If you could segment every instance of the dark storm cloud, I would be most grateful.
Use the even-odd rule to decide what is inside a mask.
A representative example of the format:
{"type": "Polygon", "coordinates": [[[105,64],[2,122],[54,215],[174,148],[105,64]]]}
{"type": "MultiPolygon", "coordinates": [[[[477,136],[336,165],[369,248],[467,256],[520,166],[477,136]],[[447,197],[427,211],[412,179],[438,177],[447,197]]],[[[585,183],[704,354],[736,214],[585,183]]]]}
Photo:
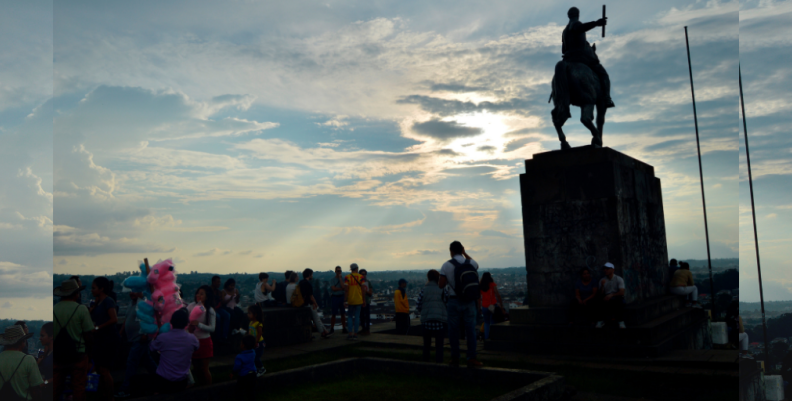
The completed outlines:
{"type": "Polygon", "coordinates": [[[460,125],[455,121],[441,121],[436,119],[420,123],[416,123],[412,125],[412,130],[420,134],[444,141],[465,137],[472,137],[480,134],[483,132],[481,128],[472,127],[468,127],[460,125]]]}

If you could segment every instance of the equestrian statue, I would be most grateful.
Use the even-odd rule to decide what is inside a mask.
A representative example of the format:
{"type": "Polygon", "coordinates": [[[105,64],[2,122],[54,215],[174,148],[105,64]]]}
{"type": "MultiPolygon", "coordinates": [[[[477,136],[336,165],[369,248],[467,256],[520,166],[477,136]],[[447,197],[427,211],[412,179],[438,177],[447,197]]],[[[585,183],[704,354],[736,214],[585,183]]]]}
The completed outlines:
{"type": "Polygon", "coordinates": [[[602,131],[605,119],[605,114],[607,109],[615,106],[610,96],[610,78],[595,53],[596,47],[589,44],[586,39],[586,32],[598,26],[602,26],[604,36],[604,28],[607,23],[603,8],[603,19],[586,23],[579,22],[579,10],[575,7],[571,7],[568,12],[569,22],[562,34],[562,49],[563,59],[556,64],[552,85],[551,98],[554,104],[554,108],[551,113],[554,126],[558,134],[562,150],[571,149],[562,128],[567,119],[571,118],[570,105],[580,106],[581,110],[581,123],[591,131],[593,137],[591,143],[595,147],[602,147],[602,131]],[[593,122],[595,106],[597,111],[596,127],[593,122]]]}

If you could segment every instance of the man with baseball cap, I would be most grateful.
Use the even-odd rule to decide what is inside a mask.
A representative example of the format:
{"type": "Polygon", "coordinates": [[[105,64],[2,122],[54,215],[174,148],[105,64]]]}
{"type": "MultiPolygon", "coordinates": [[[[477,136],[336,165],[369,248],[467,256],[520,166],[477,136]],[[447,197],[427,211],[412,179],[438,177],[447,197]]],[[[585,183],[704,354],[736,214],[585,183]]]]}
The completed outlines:
{"type": "Polygon", "coordinates": [[[64,389],[64,382],[67,375],[72,375],[73,401],[80,401],[85,400],[85,389],[88,371],[91,365],[88,353],[89,349],[92,344],[94,326],[89,311],[85,306],[78,303],[80,293],[85,287],[80,285],[76,280],[71,279],[62,282],[61,286],[55,288],[53,294],[61,299],[53,308],[55,346],[60,344],[59,334],[63,329],[70,339],[64,338],[75,349],[67,350],[57,349],[54,355],[53,375],[55,399],[60,399],[64,389]]]}
{"type": "Polygon", "coordinates": [[[624,329],[626,328],[623,317],[625,286],[624,281],[621,277],[614,274],[615,266],[609,262],[603,266],[604,277],[600,280],[598,292],[603,295],[601,304],[600,319],[595,327],[602,328],[607,320],[614,320],[618,322],[619,328],[624,329]]]}
{"type": "Polygon", "coordinates": [[[0,355],[0,396],[11,388],[19,399],[28,400],[38,396],[38,388],[44,383],[34,356],[25,354],[22,350],[28,338],[32,337],[32,333],[26,334],[21,326],[13,325],[6,328],[0,339],[0,345],[4,346],[4,350],[0,355]]]}

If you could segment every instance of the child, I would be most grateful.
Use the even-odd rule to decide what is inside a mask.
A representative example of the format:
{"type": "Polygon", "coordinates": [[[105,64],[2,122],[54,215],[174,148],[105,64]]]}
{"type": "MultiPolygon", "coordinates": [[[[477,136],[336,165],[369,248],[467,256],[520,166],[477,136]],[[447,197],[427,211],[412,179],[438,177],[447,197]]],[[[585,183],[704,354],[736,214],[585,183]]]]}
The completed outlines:
{"type": "Polygon", "coordinates": [[[255,348],[255,365],[257,369],[257,375],[260,376],[267,372],[263,365],[261,359],[265,345],[263,334],[263,327],[262,323],[263,317],[263,313],[259,305],[253,304],[248,307],[247,311],[247,315],[250,321],[248,333],[256,340],[257,345],[255,348]]]}
{"type": "Polygon", "coordinates": [[[241,346],[242,352],[235,357],[232,376],[237,375],[237,385],[235,389],[235,400],[254,400],[255,396],[256,372],[256,367],[254,362],[255,354],[256,339],[250,335],[245,335],[241,342],[241,346]]]}

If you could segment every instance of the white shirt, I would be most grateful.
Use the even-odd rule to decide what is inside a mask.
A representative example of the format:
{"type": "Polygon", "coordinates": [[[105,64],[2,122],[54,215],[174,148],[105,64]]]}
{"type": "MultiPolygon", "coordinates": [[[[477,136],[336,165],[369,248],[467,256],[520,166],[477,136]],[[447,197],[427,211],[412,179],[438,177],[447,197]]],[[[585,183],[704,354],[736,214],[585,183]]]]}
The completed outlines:
{"type": "Polygon", "coordinates": [[[256,285],[254,292],[254,301],[257,303],[268,301],[273,299],[272,296],[272,291],[265,295],[262,291],[262,288],[261,288],[264,283],[265,282],[261,281],[256,285]]]}
{"type": "Polygon", "coordinates": [[[287,304],[291,304],[291,298],[294,291],[298,284],[299,283],[289,283],[286,288],[286,300],[287,304]]]}
{"type": "MultiPolygon", "coordinates": [[[[440,276],[446,276],[447,282],[446,288],[449,296],[456,296],[453,288],[455,284],[455,274],[454,276],[455,266],[449,260],[442,265],[440,272],[440,276]]],[[[464,264],[465,260],[464,256],[460,255],[455,255],[454,259],[461,264],[464,264]]],[[[470,259],[470,263],[476,271],[478,269],[478,264],[472,259],[470,259]]]]}
{"type": "Polygon", "coordinates": [[[624,280],[619,276],[614,274],[612,279],[608,279],[607,276],[601,279],[599,286],[600,290],[604,292],[604,295],[614,294],[625,288],[624,280]]]}
{"type": "MultiPolygon", "coordinates": [[[[210,338],[211,333],[215,331],[216,319],[216,313],[214,308],[209,308],[206,313],[207,314],[206,323],[202,322],[199,322],[198,325],[193,334],[194,334],[196,338],[201,339],[210,338]]],[[[187,306],[188,312],[192,312],[193,308],[195,308],[196,304],[194,301],[187,306]]]]}

